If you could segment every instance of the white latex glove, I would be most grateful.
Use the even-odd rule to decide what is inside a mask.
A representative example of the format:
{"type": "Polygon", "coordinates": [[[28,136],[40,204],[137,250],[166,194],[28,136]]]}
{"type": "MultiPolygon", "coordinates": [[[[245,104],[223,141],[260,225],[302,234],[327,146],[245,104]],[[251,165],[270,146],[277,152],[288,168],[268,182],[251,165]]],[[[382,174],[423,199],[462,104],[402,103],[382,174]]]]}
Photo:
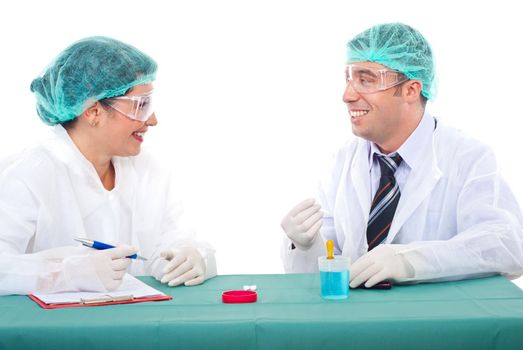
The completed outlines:
{"type": "Polygon", "coordinates": [[[401,253],[397,253],[399,249],[398,245],[383,244],[378,246],[357,260],[350,268],[350,287],[355,288],[364,283],[365,287],[369,288],[382,281],[389,279],[399,282],[414,276],[414,270],[401,253]]]}
{"type": "Polygon", "coordinates": [[[160,281],[167,284],[172,287],[182,284],[189,286],[200,284],[204,282],[205,278],[205,272],[206,268],[204,260],[202,256],[197,249],[190,247],[182,247],[178,248],[174,248],[162,251],[160,255],[163,258],[169,261],[163,270],[163,276],[160,281]]]}
{"type": "Polygon", "coordinates": [[[315,200],[311,198],[304,201],[295,206],[283,219],[281,223],[281,226],[289,238],[298,249],[306,250],[310,248],[313,244],[318,235],[322,222],[323,213],[320,205],[315,203],[315,200]]]}
{"type": "Polygon", "coordinates": [[[137,253],[137,249],[133,247],[125,245],[121,245],[114,248],[102,250],[95,250],[90,252],[89,256],[94,266],[99,278],[107,290],[113,290],[119,287],[126,272],[127,267],[131,264],[131,259],[126,257],[137,253]]]}

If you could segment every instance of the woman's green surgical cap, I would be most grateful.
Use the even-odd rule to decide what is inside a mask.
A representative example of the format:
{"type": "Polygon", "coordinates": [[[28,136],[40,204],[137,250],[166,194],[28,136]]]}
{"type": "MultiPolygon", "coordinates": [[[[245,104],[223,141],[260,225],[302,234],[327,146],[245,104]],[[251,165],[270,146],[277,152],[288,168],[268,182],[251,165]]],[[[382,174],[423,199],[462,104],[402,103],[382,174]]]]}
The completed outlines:
{"type": "Polygon", "coordinates": [[[156,62],[147,55],[135,48],[117,40],[106,37],[89,37],[76,42],[62,52],[45,70],[41,76],[33,80],[30,88],[35,94],[37,101],[37,111],[42,121],[49,125],[59,124],[76,118],[95,101],[116,96],[124,95],[128,89],[134,86],[148,83],[154,80],[157,68],[156,62]]]}
{"type": "Polygon", "coordinates": [[[431,47],[425,38],[416,30],[402,23],[389,23],[375,26],[355,36],[347,45],[347,63],[361,62],[368,61],[378,63],[403,73],[409,78],[421,81],[423,86],[422,91],[422,95],[429,99],[435,98],[434,69],[434,64],[431,47]]]}

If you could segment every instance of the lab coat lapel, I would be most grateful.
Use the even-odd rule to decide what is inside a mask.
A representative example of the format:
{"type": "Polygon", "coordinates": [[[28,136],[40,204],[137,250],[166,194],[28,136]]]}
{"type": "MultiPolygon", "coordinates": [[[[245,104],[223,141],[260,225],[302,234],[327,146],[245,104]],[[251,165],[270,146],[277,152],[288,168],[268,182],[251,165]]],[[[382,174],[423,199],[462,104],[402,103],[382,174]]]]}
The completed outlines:
{"type": "Polygon", "coordinates": [[[405,222],[418,207],[430,194],[442,175],[441,171],[437,164],[437,160],[434,153],[433,141],[434,135],[430,142],[427,142],[425,148],[420,150],[420,154],[428,154],[428,157],[423,157],[419,167],[411,171],[408,177],[405,187],[402,192],[394,218],[387,239],[387,243],[391,242],[397,234],[405,222]]]}
{"type": "Polygon", "coordinates": [[[143,189],[141,188],[136,169],[129,164],[130,163],[129,158],[121,161],[120,165],[121,175],[126,175],[121,177],[122,190],[124,190],[125,196],[124,200],[131,207],[131,227],[132,231],[131,242],[133,245],[141,247],[142,254],[146,254],[148,258],[150,254],[149,249],[150,242],[143,235],[141,238],[136,229],[140,227],[139,223],[140,219],[137,215],[141,215],[144,212],[143,205],[150,205],[137,200],[138,194],[143,189]]]}
{"type": "MultiPolygon", "coordinates": [[[[67,165],[67,169],[72,189],[78,199],[76,204],[82,218],[86,217],[97,209],[103,202],[103,189],[97,174],[93,166],[76,147],[73,142],[69,137],[65,129],[61,126],[57,125],[54,130],[54,137],[44,143],[44,147],[59,160],[67,165]]],[[[64,205],[76,205],[69,203],[64,203],[64,205]]]]}
{"type": "Polygon", "coordinates": [[[370,178],[368,159],[368,150],[366,142],[362,141],[359,141],[352,163],[351,179],[357,196],[358,202],[364,214],[364,218],[363,223],[367,223],[369,215],[371,201],[370,178]]]}

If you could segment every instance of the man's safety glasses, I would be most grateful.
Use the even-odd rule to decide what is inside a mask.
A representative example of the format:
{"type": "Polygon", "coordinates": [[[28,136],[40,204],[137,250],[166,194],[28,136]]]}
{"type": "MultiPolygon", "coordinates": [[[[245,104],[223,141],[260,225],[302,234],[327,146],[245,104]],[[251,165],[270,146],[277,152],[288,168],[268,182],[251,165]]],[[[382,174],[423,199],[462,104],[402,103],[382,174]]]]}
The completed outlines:
{"type": "Polygon", "coordinates": [[[409,80],[405,75],[398,71],[388,69],[384,68],[380,69],[353,64],[346,65],[346,82],[351,84],[355,91],[359,93],[373,93],[385,90],[398,85],[408,80],[409,80]]]}
{"type": "Polygon", "coordinates": [[[120,96],[109,98],[105,101],[110,102],[107,105],[117,111],[129,118],[135,120],[139,121],[144,122],[154,113],[154,107],[152,101],[152,92],[143,95],[125,96],[120,96]]]}

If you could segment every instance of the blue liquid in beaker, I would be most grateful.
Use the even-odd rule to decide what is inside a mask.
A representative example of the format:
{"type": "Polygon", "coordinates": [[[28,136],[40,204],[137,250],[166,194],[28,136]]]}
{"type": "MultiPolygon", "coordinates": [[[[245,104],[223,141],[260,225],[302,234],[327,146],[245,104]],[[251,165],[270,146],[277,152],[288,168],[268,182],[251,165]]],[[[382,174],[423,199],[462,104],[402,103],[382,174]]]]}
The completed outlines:
{"type": "Polygon", "coordinates": [[[321,296],[326,299],[344,299],[348,297],[349,290],[348,286],[349,280],[349,275],[348,271],[338,272],[328,272],[320,271],[321,291],[321,296]]]}

